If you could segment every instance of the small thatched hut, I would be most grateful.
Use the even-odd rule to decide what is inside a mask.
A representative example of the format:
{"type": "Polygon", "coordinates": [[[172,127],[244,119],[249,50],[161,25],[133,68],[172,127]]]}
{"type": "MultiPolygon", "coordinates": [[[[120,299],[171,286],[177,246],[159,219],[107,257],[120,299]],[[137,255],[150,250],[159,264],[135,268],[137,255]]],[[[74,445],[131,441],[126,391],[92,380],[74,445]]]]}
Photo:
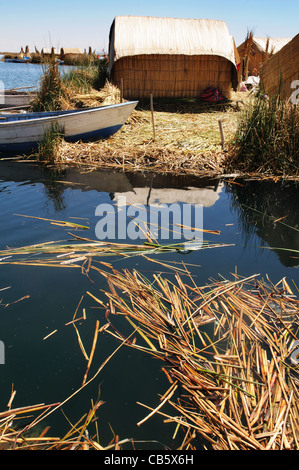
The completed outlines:
{"type": "Polygon", "coordinates": [[[58,57],[59,55],[59,50],[53,47],[49,48],[44,48],[41,50],[41,54],[44,59],[50,58],[54,56],[54,57],[58,57]]]}
{"type": "Polygon", "coordinates": [[[123,97],[129,99],[148,98],[151,93],[155,97],[197,98],[206,87],[216,87],[228,98],[232,87],[236,89],[238,82],[236,63],[237,48],[225,22],[216,20],[163,18],[155,17],[117,16],[111,25],[109,39],[109,66],[110,80],[119,88],[123,87],[123,97]]]}
{"type": "Polygon", "coordinates": [[[251,39],[247,39],[238,47],[239,57],[240,55],[241,69],[244,76],[245,70],[245,56],[248,52],[248,57],[249,61],[248,68],[248,75],[259,75],[261,67],[266,59],[277,52],[289,42],[292,38],[264,38],[252,37],[251,39]],[[250,51],[246,51],[248,46],[248,41],[250,41],[249,48],[250,46],[250,51]]]}
{"type": "Polygon", "coordinates": [[[60,58],[61,60],[65,60],[68,56],[71,56],[72,58],[80,56],[79,57],[83,56],[82,55],[82,52],[80,48],[64,48],[62,47],[60,51],[60,58]]]}
{"type": "Polygon", "coordinates": [[[298,89],[299,79],[299,33],[292,40],[285,45],[282,49],[267,60],[263,66],[261,73],[263,86],[267,94],[271,96],[279,93],[282,98],[290,98],[292,94],[296,93],[296,89],[298,89]],[[298,81],[297,84],[293,82],[298,81]]]}

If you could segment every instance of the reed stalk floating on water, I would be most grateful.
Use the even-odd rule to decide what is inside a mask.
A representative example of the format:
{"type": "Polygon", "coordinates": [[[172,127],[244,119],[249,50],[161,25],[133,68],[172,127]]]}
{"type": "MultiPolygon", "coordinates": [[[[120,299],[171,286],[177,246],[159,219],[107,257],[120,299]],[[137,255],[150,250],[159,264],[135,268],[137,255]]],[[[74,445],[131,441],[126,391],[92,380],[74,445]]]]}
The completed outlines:
{"type": "MultiPolygon", "coordinates": [[[[137,244],[95,240],[68,232],[68,234],[71,238],[67,241],[52,241],[26,246],[15,248],[7,248],[0,251],[0,264],[9,264],[46,267],[71,267],[85,269],[85,264],[90,268],[96,269],[91,261],[99,261],[103,266],[105,263],[102,258],[114,256],[127,257],[139,255],[147,258],[151,255],[155,255],[169,253],[187,253],[191,251],[229,247],[233,244],[211,242],[207,240],[203,240],[197,241],[196,237],[187,244],[185,240],[176,242],[163,244],[157,241],[147,229],[147,225],[143,228],[139,227],[144,235],[144,239],[143,243],[137,244]]],[[[89,226],[68,221],[49,219],[27,215],[15,214],[17,216],[35,219],[48,222],[52,225],[66,229],[81,230],[85,231],[89,230],[89,226]]],[[[178,225],[179,231],[182,227],[213,235],[219,235],[221,231],[215,230],[208,230],[188,227],[178,225]]]]}

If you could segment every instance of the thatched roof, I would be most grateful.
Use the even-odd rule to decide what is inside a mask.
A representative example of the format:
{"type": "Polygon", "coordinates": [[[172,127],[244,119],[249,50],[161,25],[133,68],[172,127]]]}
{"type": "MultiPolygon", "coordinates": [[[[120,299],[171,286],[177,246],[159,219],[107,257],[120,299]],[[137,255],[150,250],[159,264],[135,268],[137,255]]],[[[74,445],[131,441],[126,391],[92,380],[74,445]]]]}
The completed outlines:
{"type": "Polygon", "coordinates": [[[172,55],[176,54],[187,55],[210,55],[223,57],[235,64],[235,49],[234,41],[224,21],[203,19],[183,19],[159,17],[123,16],[119,16],[114,19],[110,30],[109,43],[109,54],[110,70],[114,62],[126,56],[134,56],[148,54],[168,54],[172,55]]]}
{"type": "MultiPolygon", "coordinates": [[[[253,43],[257,48],[259,51],[264,53],[266,52],[267,44],[268,42],[268,52],[271,53],[276,53],[290,41],[291,41],[291,38],[267,38],[253,37],[253,43]]],[[[241,47],[244,43],[243,44],[238,47],[241,47]]]]}
{"type": "Polygon", "coordinates": [[[61,54],[65,55],[68,54],[82,54],[82,52],[80,48],[61,48],[61,54]]]}
{"type": "Polygon", "coordinates": [[[53,48],[43,48],[41,52],[43,56],[45,54],[50,55],[54,52],[55,55],[59,55],[59,50],[56,50],[58,49],[51,47],[53,48]]]}

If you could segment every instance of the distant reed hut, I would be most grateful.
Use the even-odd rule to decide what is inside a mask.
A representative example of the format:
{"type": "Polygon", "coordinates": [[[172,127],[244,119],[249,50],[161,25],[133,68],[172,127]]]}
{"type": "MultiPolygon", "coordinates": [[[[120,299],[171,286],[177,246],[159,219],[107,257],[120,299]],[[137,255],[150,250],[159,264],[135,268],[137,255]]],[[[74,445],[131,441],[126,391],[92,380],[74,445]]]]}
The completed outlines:
{"type": "Polygon", "coordinates": [[[48,60],[54,57],[54,58],[58,58],[60,53],[59,50],[53,47],[49,48],[42,48],[41,53],[42,58],[47,61],[48,60]]]}
{"type": "Polygon", "coordinates": [[[254,75],[256,76],[260,75],[261,66],[262,66],[266,59],[276,53],[289,42],[292,38],[262,38],[252,37],[249,35],[246,39],[238,48],[240,59],[241,66],[240,67],[243,78],[247,79],[247,76],[254,75]],[[248,58],[248,65],[246,68],[246,61],[248,58]]]}
{"type": "Polygon", "coordinates": [[[127,99],[135,99],[148,98],[152,93],[154,97],[163,98],[197,98],[206,87],[218,88],[228,99],[232,88],[236,90],[238,83],[236,63],[238,59],[238,53],[233,38],[229,33],[226,23],[218,20],[186,19],[128,16],[119,16],[114,19],[110,29],[109,40],[109,74],[111,82],[123,91],[123,97],[127,99]]]}
{"type": "Polygon", "coordinates": [[[81,58],[83,54],[82,53],[81,49],[77,48],[64,48],[62,47],[60,51],[60,58],[61,60],[66,61],[68,58],[75,59],[81,58]]]}
{"type": "Polygon", "coordinates": [[[266,93],[271,96],[278,94],[283,98],[289,98],[294,94],[298,95],[295,90],[299,88],[299,33],[294,38],[275,54],[270,58],[266,62],[263,66],[261,71],[263,87],[266,93]],[[293,82],[298,81],[297,84],[293,82]]]}
{"type": "Polygon", "coordinates": [[[55,54],[55,56],[59,56],[60,53],[59,50],[53,47],[49,48],[42,48],[41,53],[43,57],[51,57],[52,54],[55,54]]]}

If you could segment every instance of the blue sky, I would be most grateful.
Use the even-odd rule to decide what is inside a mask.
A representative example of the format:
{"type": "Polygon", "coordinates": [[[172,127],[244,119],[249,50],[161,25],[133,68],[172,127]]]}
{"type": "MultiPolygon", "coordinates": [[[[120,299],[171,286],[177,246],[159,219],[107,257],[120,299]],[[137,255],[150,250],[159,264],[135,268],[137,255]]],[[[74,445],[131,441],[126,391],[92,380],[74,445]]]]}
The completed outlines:
{"type": "Polygon", "coordinates": [[[242,43],[248,30],[253,30],[255,36],[262,37],[294,37],[299,31],[299,0],[271,0],[204,0],[151,0],[147,2],[140,0],[70,0],[52,0],[46,4],[40,0],[0,0],[0,51],[19,51],[21,46],[29,45],[30,49],[54,46],[58,48],[63,47],[78,47],[82,49],[90,47],[98,51],[108,48],[110,26],[115,16],[124,15],[159,16],[183,18],[204,18],[224,20],[235,39],[237,46],[242,43]]]}

